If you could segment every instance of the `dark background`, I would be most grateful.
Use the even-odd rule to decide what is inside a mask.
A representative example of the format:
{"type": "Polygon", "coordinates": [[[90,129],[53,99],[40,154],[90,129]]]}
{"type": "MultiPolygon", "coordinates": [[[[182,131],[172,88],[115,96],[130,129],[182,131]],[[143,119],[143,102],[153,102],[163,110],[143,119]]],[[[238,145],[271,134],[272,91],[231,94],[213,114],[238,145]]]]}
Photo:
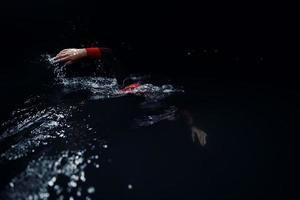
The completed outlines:
{"type": "MultiPolygon", "coordinates": [[[[95,1],[35,1],[31,0],[24,2],[9,1],[2,4],[1,21],[1,47],[1,86],[7,98],[1,99],[6,102],[22,99],[22,91],[29,92],[29,87],[40,85],[38,81],[43,81],[43,70],[34,68],[30,62],[37,62],[41,53],[48,53],[54,55],[63,48],[93,45],[97,41],[99,45],[118,48],[124,44],[135,53],[139,55],[140,61],[135,61],[147,71],[158,72],[182,79],[190,76],[222,79],[226,81],[241,80],[283,85],[289,88],[296,86],[296,66],[289,63],[294,51],[286,47],[289,43],[290,33],[288,27],[293,17],[293,12],[289,12],[285,5],[272,3],[252,2],[247,3],[206,1],[196,2],[133,2],[95,1]],[[192,52],[192,56],[188,57],[187,52],[192,52]],[[287,59],[283,59],[284,55],[288,55],[287,59]],[[279,65],[280,60],[285,62],[279,65]]],[[[3,109],[8,108],[6,103],[3,109]]]]}
{"type": "MultiPolygon", "coordinates": [[[[1,58],[0,77],[1,99],[1,122],[8,118],[10,112],[24,101],[28,96],[36,93],[43,89],[44,84],[48,78],[49,71],[39,65],[41,54],[47,53],[54,55],[63,48],[94,45],[107,46],[114,48],[124,48],[135,58],[136,66],[142,66],[143,70],[171,77],[176,82],[187,87],[199,88],[202,83],[206,84],[205,91],[221,86],[230,91],[228,95],[247,97],[251,95],[253,102],[252,107],[262,108],[268,105],[272,105],[262,113],[252,113],[253,117],[268,121],[268,125],[262,129],[268,132],[260,132],[268,143],[264,146],[271,161],[263,164],[265,170],[258,175],[253,172],[253,176],[257,176],[250,185],[259,184],[259,177],[264,177],[269,180],[260,184],[252,196],[259,197],[265,197],[269,196],[281,198],[290,187],[288,174],[289,164],[292,156],[290,140],[290,133],[295,132],[298,107],[297,100],[299,96],[297,87],[298,79],[296,65],[291,63],[291,59],[295,53],[287,45],[292,45],[290,35],[289,25],[294,14],[283,5],[273,3],[235,2],[218,2],[214,1],[188,2],[146,2],[80,1],[35,1],[31,0],[24,2],[10,1],[2,5],[1,20],[1,58]],[[262,173],[269,171],[269,175],[262,173]]],[[[237,196],[248,195],[246,191],[237,191],[237,196]]]]}

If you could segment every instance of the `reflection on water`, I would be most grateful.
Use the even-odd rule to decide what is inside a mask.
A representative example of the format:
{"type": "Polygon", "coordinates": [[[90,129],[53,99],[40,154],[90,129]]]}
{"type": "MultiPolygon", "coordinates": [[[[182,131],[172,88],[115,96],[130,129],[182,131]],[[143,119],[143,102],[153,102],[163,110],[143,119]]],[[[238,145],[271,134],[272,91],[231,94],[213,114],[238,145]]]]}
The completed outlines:
{"type": "MultiPolygon", "coordinates": [[[[1,195],[6,199],[79,199],[91,199],[97,189],[97,185],[86,185],[86,168],[91,167],[100,170],[101,162],[108,162],[100,159],[108,148],[108,142],[98,130],[96,126],[88,123],[93,120],[89,112],[86,112],[85,104],[81,102],[90,101],[101,104],[104,99],[115,98],[129,95],[144,96],[144,101],[140,103],[139,108],[155,110],[156,108],[160,108],[160,101],[165,98],[173,94],[182,93],[183,89],[177,89],[170,85],[157,86],[150,84],[145,84],[132,90],[124,92],[119,90],[116,79],[99,77],[80,77],[66,78],[63,66],[51,64],[50,66],[57,77],[53,85],[52,93],[34,96],[25,101],[23,107],[19,108],[12,112],[10,119],[3,123],[1,127],[0,140],[0,165],[11,166],[13,162],[22,161],[27,164],[25,168],[12,175],[11,179],[7,181],[5,188],[1,195]],[[77,97],[73,99],[66,98],[70,93],[77,97]],[[58,101],[51,100],[58,97],[58,101]],[[81,96],[82,92],[88,94],[81,96]]],[[[168,121],[175,120],[178,110],[174,105],[170,105],[154,114],[146,114],[142,116],[137,116],[131,123],[136,127],[146,127],[157,123],[164,120],[168,121]]],[[[43,58],[51,62],[50,55],[44,55],[43,58]]],[[[132,189],[132,185],[128,184],[128,189],[132,189]]]]}

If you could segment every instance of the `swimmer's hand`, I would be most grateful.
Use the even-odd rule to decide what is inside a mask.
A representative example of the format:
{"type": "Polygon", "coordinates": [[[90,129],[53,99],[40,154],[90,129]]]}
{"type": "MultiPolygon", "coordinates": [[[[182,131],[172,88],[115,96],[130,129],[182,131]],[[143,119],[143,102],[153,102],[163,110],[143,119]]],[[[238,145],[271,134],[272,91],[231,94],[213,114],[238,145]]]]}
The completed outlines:
{"type": "Polygon", "coordinates": [[[60,63],[71,64],[75,61],[81,59],[85,57],[87,57],[87,52],[85,48],[78,49],[74,48],[69,48],[71,49],[65,49],[61,51],[53,58],[53,62],[56,63],[60,63]]]}
{"type": "Polygon", "coordinates": [[[197,127],[195,126],[191,126],[191,131],[193,142],[196,142],[197,139],[198,141],[199,142],[201,146],[205,146],[207,142],[206,138],[207,136],[207,134],[203,131],[197,127]]]}

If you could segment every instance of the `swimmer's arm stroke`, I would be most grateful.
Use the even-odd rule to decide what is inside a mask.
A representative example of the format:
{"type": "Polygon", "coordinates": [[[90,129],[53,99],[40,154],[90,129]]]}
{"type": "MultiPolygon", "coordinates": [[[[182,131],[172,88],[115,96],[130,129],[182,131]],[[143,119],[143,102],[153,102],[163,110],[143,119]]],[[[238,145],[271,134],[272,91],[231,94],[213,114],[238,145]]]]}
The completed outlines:
{"type": "Polygon", "coordinates": [[[89,47],[91,48],[69,48],[61,50],[53,59],[53,62],[56,63],[64,63],[68,65],[71,64],[76,61],[87,57],[96,58],[100,58],[105,54],[111,54],[111,49],[109,48],[89,47]]]}
{"type": "Polygon", "coordinates": [[[200,144],[201,146],[205,146],[207,142],[207,133],[206,133],[202,130],[194,123],[194,119],[190,111],[186,109],[184,109],[180,111],[180,112],[190,129],[193,142],[200,144]]]}

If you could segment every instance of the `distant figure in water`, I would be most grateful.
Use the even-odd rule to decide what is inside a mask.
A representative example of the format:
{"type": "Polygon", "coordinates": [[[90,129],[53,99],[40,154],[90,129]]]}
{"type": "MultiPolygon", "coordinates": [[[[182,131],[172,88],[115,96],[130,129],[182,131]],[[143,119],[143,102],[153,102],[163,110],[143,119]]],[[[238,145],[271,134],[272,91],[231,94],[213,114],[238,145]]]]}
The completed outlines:
{"type": "MultiPolygon", "coordinates": [[[[137,88],[141,86],[141,82],[138,80],[128,78],[130,74],[123,73],[128,70],[124,69],[120,69],[120,66],[113,66],[112,62],[113,58],[112,50],[110,48],[98,47],[91,47],[89,48],[72,48],[64,49],[57,54],[53,59],[53,63],[63,63],[67,65],[73,64],[75,62],[81,60],[85,58],[91,58],[103,60],[110,60],[109,64],[113,68],[108,70],[113,71],[114,78],[116,78],[121,91],[128,92],[137,88]]],[[[180,112],[181,116],[186,122],[190,129],[193,141],[195,142],[197,141],[201,146],[205,146],[207,141],[206,140],[207,134],[196,126],[194,123],[194,120],[191,113],[186,109],[181,109],[180,112]]],[[[165,116],[164,119],[173,120],[172,114],[169,116],[165,116]]]]}

